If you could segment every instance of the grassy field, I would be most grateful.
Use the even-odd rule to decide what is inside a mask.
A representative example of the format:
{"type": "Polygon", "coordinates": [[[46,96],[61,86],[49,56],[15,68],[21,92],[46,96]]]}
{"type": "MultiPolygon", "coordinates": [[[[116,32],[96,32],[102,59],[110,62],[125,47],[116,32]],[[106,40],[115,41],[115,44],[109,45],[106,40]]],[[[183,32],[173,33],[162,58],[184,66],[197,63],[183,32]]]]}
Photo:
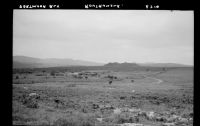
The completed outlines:
{"type": "Polygon", "coordinates": [[[184,125],[189,126],[193,126],[193,68],[173,68],[165,70],[159,69],[154,69],[150,70],[142,69],[128,71],[91,69],[84,70],[82,69],[73,71],[68,69],[65,71],[60,68],[53,70],[65,74],[56,76],[51,74],[51,70],[46,69],[32,70],[14,70],[13,75],[13,125],[46,125],[69,126],[113,126],[117,125],[126,126],[126,125],[133,126],[139,125],[150,126],[156,126],[175,125],[180,126],[184,125]],[[81,78],[78,74],[78,77],[74,75],[76,72],[90,73],[81,78]],[[113,79],[109,78],[109,76],[117,77],[113,79]],[[93,76],[91,73],[97,74],[93,76]],[[112,80],[111,84],[108,83],[112,80]]]}

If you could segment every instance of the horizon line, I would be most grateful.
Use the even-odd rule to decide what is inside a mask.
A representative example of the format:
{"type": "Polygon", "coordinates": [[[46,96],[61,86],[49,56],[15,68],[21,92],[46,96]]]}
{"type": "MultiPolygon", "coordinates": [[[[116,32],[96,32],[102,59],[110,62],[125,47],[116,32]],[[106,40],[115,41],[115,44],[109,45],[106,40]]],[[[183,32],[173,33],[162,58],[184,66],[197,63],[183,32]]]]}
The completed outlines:
{"type": "Polygon", "coordinates": [[[77,60],[82,61],[93,62],[102,64],[115,63],[129,63],[144,64],[177,64],[181,65],[194,66],[194,64],[188,64],[173,62],[129,62],[125,61],[121,62],[114,61],[104,62],[93,61],[87,60],[76,59],[70,58],[41,58],[29,56],[21,55],[13,55],[13,57],[16,56],[20,56],[33,58],[42,59],[66,59],[77,60]]]}

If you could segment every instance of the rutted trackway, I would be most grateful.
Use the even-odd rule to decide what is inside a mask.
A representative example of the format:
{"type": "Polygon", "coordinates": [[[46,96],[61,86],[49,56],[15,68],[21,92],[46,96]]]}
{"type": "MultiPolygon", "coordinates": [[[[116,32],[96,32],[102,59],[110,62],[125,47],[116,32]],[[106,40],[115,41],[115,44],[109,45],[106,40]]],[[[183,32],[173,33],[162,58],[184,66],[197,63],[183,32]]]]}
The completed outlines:
{"type": "MultiPolygon", "coordinates": [[[[156,84],[159,84],[163,82],[163,80],[155,78],[156,77],[150,77],[146,75],[144,75],[144,78],[148,78],[156,80],[156,84]]],[[[156,73],[159,74],[164,72],[158,72],[160,73],[156,73]]],[[[155,83],[154,81],[153,83],[155,83]]]]}
{"type": "MultiPolygon", "coordinates": [[[[147,77],[147,76],[144,78],[148,78],[156,80],[156,84],[159,84],[163,82],[163,80],[152,77],[147,77]]],[[[154,81],[154,83],[155,83],[155,82],[154,81]]]]}

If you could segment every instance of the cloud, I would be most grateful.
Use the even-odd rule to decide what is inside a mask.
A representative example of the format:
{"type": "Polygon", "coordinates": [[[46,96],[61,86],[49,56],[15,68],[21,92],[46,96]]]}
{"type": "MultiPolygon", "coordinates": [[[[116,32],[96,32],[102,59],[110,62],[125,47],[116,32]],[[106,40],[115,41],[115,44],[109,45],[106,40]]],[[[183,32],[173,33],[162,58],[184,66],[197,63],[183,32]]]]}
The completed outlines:
{"type": "Polygon", "coordinates": [[[182,62],[192,63],[193,51],[193,31],[194,27],[193,20],[193,11],[153,11],[111,10],[101,10],[103,11],[95,10],[87,11],[89,10],[14,10],[13,37],[14,51],[13,49],[14,54],[18,54],[39,57],[50,57],[71,58],[88,60],[100,62],[119,61],[147,62],[145,60],[149,59],[149,61],[154,60],[159,62],[163,61],[182,62]],[[188,56],[185,58],[182,56],[184,55],[188,56]],[[177,58],[173,58],[175,54],[177,58]]]}

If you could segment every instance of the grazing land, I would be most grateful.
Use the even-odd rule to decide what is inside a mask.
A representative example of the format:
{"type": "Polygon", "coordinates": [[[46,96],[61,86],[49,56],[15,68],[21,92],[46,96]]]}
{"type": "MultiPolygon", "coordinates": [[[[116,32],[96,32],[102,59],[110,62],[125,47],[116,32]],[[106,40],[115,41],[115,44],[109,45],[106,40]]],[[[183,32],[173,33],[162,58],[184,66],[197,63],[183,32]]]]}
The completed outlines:
{"type": "Polygon", "coordinates": [[[13,69],[13,125],[46,125],[69,126],[113,126],[117,125],[122,126],[193,126],[193,67],[167,68],[145,67],[129,69],[120,69],[104,67],[94,67],[70,67],[22,69],[13,69]]]}

